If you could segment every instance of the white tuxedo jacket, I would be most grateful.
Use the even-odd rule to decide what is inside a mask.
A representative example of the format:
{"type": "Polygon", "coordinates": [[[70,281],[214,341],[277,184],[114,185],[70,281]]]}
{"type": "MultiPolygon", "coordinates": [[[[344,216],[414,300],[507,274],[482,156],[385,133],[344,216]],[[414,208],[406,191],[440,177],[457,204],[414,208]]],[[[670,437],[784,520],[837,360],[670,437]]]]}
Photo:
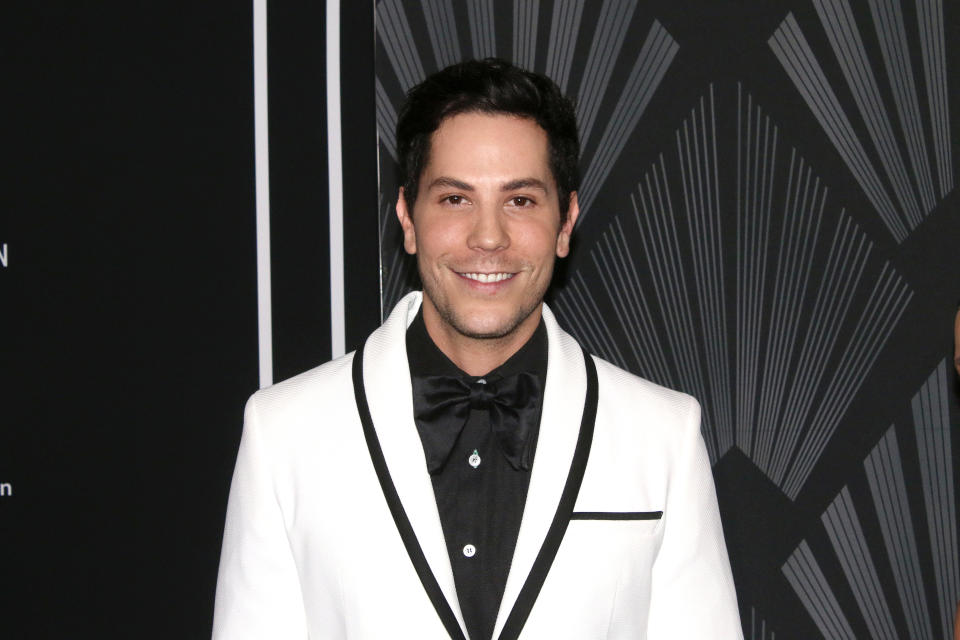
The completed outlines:
{"type": "MultiPolygon", "coordinates": [[[[370,336],[358,361],[353,353],[254,394],[246,406],[244,429],[230,493],[216,597],[213,638],[227,640],[442,638],[466,636],[431,482],[414,419],[404,333],[420,307],[421,295],[413,292],[399,303],[384,325],[370,336]],[[364,397],[370,413],[364,425],[361,416],[364,397]]],[[[548,365],[539,439],[517,544],[495,628],[494,637],[553,640],[630,639],[741,639],[742,633],[711,472],[701,435],[699,404],[690,397],[652,384],[595,357],[589,367],[577,342],[559,328],[551,312],[543,306],[548,340],[548,365]],[[594,399],[587,397],[589,372],[595,369],[594,399]]]]}

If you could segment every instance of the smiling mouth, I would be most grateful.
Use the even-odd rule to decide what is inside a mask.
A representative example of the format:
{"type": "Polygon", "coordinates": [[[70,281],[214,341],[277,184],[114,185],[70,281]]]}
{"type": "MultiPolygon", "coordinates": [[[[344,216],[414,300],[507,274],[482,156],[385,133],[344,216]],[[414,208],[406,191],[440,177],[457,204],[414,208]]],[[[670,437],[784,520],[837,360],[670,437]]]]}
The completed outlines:
{"type": "Polygon", "coordinates": [[[462,277],[482,283],[494,283],[504,281],[514,277],[515,273],[500,272],[502,273],[465,273],[457,272],[462,277]]]}

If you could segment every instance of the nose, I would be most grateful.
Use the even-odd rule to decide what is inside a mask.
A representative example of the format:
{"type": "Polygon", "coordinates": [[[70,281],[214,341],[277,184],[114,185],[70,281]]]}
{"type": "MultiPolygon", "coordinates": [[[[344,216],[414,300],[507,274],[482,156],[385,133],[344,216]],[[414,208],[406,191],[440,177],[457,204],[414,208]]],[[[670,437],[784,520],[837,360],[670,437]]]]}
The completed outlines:
{"type": "Polygon", "coordinates": [[[494,206],[482,206],[476,211],[474,221],[467,240],[469,248],[490,252],[498,251],[507,248],[510,244],[506,216],[500,207],[494,206]]]}

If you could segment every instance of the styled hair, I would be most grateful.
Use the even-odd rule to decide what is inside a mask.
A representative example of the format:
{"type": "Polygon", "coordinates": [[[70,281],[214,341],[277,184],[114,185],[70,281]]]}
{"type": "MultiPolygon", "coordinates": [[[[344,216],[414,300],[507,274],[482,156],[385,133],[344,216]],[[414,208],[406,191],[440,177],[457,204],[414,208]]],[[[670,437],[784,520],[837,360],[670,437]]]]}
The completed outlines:
{"type": "Polygon", "coordinates": [[[410,90],[399,115],[396,134],[400,179],[407,205],[412,210],[417,194],[420,177],[428,163],[432,135],[446,118],[469,112],[512,115],[535,121],[547,134],[550,168],[557,186],[562,223],[566,220],[571,194],[579,188],[579,143],[574,105],[549,77],[521,69],[501,59],[489,58],[482,60],[470,60],[453,65],[433,74],[410,90]]]}

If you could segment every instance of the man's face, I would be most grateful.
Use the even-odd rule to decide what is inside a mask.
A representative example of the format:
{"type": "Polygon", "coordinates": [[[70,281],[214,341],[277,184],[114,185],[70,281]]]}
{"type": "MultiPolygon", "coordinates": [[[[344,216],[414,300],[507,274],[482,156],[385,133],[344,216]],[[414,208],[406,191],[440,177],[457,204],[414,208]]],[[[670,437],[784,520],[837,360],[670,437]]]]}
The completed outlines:
{"type": "Polygon", "coordinates": [[[418,195],[411,213],[401,193],[396,210],[404,232],[404,249],[416,255],[424,290],[424,312],[429,328],[431,319],[441,321],[443,330],[452,330],[461,336],[477,339],[506,337],[522,328],[532,331],[539,322],[539,307],[550,282],[555,258],[568,255],[570,235],[578,213],[576,197],[573,193],[566,221],[561,227],[557,187],[549,166],[547,133],[532,120],[506,115],[464,113],[445,119],[432,136],[428,163],[420,177],[418,195]]]}

